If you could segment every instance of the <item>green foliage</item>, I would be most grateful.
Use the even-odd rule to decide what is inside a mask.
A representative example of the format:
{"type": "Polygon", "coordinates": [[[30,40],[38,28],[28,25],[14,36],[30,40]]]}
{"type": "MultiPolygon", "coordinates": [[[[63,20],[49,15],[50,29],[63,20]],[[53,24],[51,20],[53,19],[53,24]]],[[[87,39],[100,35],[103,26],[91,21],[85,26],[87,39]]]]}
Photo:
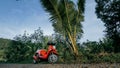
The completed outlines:
{"type": "Polygon", "coordinates": [[[34,53],[35,53],[36,50],[42,48],[43,46],[43,40],[44,42],[42,30],[40,28],[36,30],[35,31],[34,33],[30,35],[26,33],[26,30],[23,35],[19,35],[14,37],[14,41],[13,39],[11,42],[7,47],[5,51],[6,58],[7,62],[18,63],[16,62],[21,62],[26,60],[30,60],[34,59],[32,58],[34,53]]]}
{"type": "Polygon", "coordinates": [[[69,46],[68,47],[69,44],[64,38],[63,36],[57,33],[55,34],[54,35],[54,41],[56,44],[56,48],[58,52],[59,56],[59,62],[62,63],[69,63],[73,62],[74,58],[74,57],[69,46]]]}
{"type": "Polygon", "coordinates": [[[110,53],[114,51],[113,45],[113,41],[112,40],[107,38],[102,38],[104,39],[99,41],[99,45],[103,46],[105,52],[106,52],[110,53]]]}
{"type": "Polygon", "coordinates": [[[94,41],[90,41],[84,42],[83,43],[81,47],[85,48],[84,49],[84,50],[82,49],[82,53],[85,49],[87,52],[91,53],[96,54],[103,52],[105,52],[110,53],[114,51],[114,49],[112,45],[113,45],[113,41],[112,40],[107,38],[104,38],[98,42],[94,41]]]}
{"type": "Polygon", "coordinates": [[[26,59],[27,55],[26,57],[27,54],[27,51],[28,49],[25,44],[24,44],[21,42],[16,41],[12,41],[11,45],[7,48],[6,55],[7,61],[10,62],[18,62],[22,60],[26,59]]]}
{"type": "Polygon", "coordinates": [[[4,62],[5,60],[6,62],[6,58],[4,57],[6,57],[5,52],[6,48],[10,45],[11,41],[12,40],[0,38],[0,61],[4,62]]]}
{"type": "Polygon", "coordinates": [[[50,0],[48,1],[44,0],[40,0],[41,3],[46,12],[48,12],[50,15],[50,20],[53,24],[54,30],[59,33],[64,35],[65,31],[67,30],[71,31],[69,30],[73,30],[69,28],[75,26],[77,27],[77,32],[81,32],[81,24],[80,22],[84,20],[83,14],[84,12],[84,8],[85,0],[78,0],[78,4],[76,6],[75,3],[73,1],[69,0],[59,0],[61,1],[57,0],[50,0]],[[76,18],[77,16],[77,20],[76,18]]]}
{"type": "Polygon", "coordinates": [[[120,60],[119,56],[120,58],[120,54],[118,52],[117,54],[112,52],[115,51],[112,49],[114,49],[112,45],[113,43],[113,41],[112,40],[107,38],[104,38],[98,42],[93,41],[89,41],[85,42],[84,43],[80,45],[80,49],[79,49],[82,53],[82,57],[81,55],[82,59],[81,62],[84,63],[98,63],[109,62],[113,63],[116,62],[120,62],[119,58],[120,60]]]}
{"type": "Polygon", "coordinates": [[[11,41],[12,40],[0,38],[0,50],[6,48],[9,44],[11,41]]]}
{"type": "Polygon", "coordinates": [[[99,43],[98,42],[94,42],[88,41],[85,43],[84,41],[83,45],[85,49],[87,52],[95,54],[95,53],[99,53],[103,51],[103,46],[99,45],[99,43]]]}
{"type": "MultiPolygon", "coordinates": [[[[73,55],[72,54],[71,50],[69,49],[70,48],[65,46],[69,44],[62,38],[63,37],[58,34],[51,38],[55,39],[54,40],[56,44],[56,47],[58,51],[59,55],[59,61],[57,62],[62,63],[104,63],[102,62],[115,63],[120,62],[120,53],[112,53],[113,51],[113,47],[111,47],[112,43],[112,40],[108,39],[105,38],[99,41],[100,42],[96,42],[94,41],[95,42],[89,41],[85,42],[82,44],[80,44],[79,48],[79,52],[81,52],[81,55],[80,55],[78,60],[75,61],[74,59],[75,59],[73,55]]],[[[21,41],[9,40],[9,44],[6,45],[5,50],[0,50],[0,53],[2,57],[2,60],[0,62],[4,63],[2,62],[7,60],[8,63],[32,63],[32,57],[35,52],[38,48],[47,48],[47,46],[46,46],[41,43],[34,43],[30,41],[25,42],[21,41]],[[3,57],[4,55],[4,59],[3,57]]],[[[50,40],[51,37],[47,36],[43,37],[47,40],[43,40],[46,42],[49,40],[50,40]]],[[[22,35],[21,36],[22,38],[22,35]]]]}
{"type": "Polygon", "coordinates": [[[114,52],[120,52],[120,0],[95,0],[97,4],[96,7],[96,11],[97,17],[101,19],[104,23],[106,28],[105,30],[106,34],[106,38],[107,37],[113,40],[113,45],[112,45],[114,48],[114,52]]]}

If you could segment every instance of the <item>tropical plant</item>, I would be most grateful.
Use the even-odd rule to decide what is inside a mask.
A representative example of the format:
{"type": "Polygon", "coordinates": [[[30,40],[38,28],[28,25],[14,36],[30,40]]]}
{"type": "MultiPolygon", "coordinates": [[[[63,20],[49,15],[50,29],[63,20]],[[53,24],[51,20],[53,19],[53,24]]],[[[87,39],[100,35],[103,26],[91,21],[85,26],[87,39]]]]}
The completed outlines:
{"type": "Polygon", "coordinates": [[[81,23],[84,19],[84,14],[83,16],[84,10],[84,6],[85,0],[79,0],[77,1],[79,2],[75,3],[71,0],[40,0],[40,1],[46,12],[48,12],[50,15],[50,21],[51,21],[55,31],[63,35],[66,40],[67,38],[67,40],[70,45],[70,47],[74,55],[77,59],[77,57],[79,53],[78,54],[77,43],[76,45],[77,38],[80,38],[83,32],[82,30],[82,26],[81,23]]]}
{"type": "Polygon", "coordinates": [[[30,35],[26,33],[26,30],[23,35],[18,35],[13,38],[15,39],[11,41],[11,42],[6,49],[5,53],[7,61],[10,62],[23,62],[21,61],[32,59],[32,57],[35,52],[38,48],[42,48],[43,46],[41,45],[45,42],[42,41],[44,41],[43,37],[44,39],[43,34],[43,33],[41,29],[39,27],[37,30],[36,29],[34,33],[30,35]]]}
{"type": "Polygon", "coordinates": [[[17,41],[13,41],[12,40],[11,45],[9,45],[5,53],[6,55],[7,62],[19,62],[26,59],[28,56],[27,55],[28,47],[24,44],[21,42],[17,41]]]}
{"type": "Polygon", "coordinates": [[[113,45],[113,41],[111,39],[107,38],[103,38],[103,39],[99,41],[99,45],[100,45],[104,48],[104,52],[110,53],[114,51],[114,49],[112,45],[113,45]]]}

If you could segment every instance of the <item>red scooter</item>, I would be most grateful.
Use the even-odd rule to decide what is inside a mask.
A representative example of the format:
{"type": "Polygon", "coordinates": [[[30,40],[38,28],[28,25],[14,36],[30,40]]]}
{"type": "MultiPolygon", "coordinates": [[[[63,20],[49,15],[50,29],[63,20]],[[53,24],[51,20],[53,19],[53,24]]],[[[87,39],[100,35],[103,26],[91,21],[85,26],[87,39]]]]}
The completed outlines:
{"type": "Polygon", "coordinates": [[[54,63],[57,62],[58,58],[58,54],[56,48],[55,49],[55,44],[51,43],[48,43],[49,46],[47,51],[44,49],[37,50],[34,56],[33,57],[33,62],[36,63],[40,62],[42,60],[46,60],[50,63],[54,63]]]}

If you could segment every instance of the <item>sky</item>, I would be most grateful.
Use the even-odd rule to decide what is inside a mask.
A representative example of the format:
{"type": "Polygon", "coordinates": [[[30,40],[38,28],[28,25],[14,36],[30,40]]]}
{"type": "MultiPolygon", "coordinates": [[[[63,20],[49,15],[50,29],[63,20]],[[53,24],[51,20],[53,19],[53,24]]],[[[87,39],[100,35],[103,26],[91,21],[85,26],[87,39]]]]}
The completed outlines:
{"type": "MultiPolygon", "coordinates": [[[[17,35],[25,33],[23,32],[25,31],[30,34],[34,33],[34,30],[38,29],[40,26],[42,31],[43,30],[44,35],[52,35],[54,33],[52,25],[50,21],[49,20],[49,14],[45,12],[43,8],[40,4],[39,0],[17,0],[19,1],[13,0],[0,0],[0,38],[14,39],[12,38],[16,36],[17,35]]],[[[84,17],[85,15],[85,20],[86,21],[82,22],[83,28],[84,33],[82,38],[81,38],[80,42],[83,42],[87,40],[87,39],[91,41],[97,41],[103,38],[104,36],[104,32],[103,32],[105,28],[103,22],[99,19],[97,19],[97,17],[95,13],[95,8],[96,2],[95,4],[94,0],[86,0],[85,8],[85,12],[84,17]]]]}

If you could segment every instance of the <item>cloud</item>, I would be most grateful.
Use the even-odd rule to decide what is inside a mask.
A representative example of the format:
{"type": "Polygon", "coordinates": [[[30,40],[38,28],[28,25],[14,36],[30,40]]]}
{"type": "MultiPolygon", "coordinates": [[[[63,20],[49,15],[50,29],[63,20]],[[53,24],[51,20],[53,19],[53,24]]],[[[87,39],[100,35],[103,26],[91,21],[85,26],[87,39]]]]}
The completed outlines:
{"type": "Polygon", "coordinates": [[[14,30],[9,28],[0,28],[0,33],[1,31],[0,36],[0,38],[7,38],[12,39],[13,37],[14,35],[15,37],[15,33],[16,34],[14,30]]]}

